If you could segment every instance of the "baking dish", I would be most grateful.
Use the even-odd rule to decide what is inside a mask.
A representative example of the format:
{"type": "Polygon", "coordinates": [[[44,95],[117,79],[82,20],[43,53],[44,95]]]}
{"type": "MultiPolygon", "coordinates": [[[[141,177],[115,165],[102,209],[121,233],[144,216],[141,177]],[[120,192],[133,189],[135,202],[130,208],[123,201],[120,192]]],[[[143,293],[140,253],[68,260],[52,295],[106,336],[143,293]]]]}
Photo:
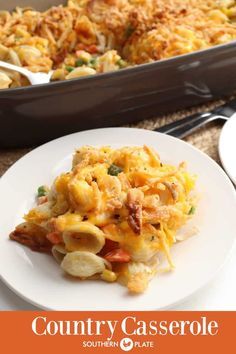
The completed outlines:
{"type": "MultiPolygon", "coordinates": [[[[57,137],[63,135],[80,130],[100,127],[121,125],[196,105],[233,92],[236,88],[235,72],[236,66],[235,58],[236,54],[236,43],[232,42],[205,50],[135,67],[89,77],[80,78],[69,81],[54,82],[49,84],[32,87],[25,87],[7,90],[0,90],[0,147],[16,147],[36,145],[57,137]]],[[[40,10],[48,8],[54,4],[63,3],[59,0],[50,0],[42,1],[24,0],[20,2],[20,6],[30,5],[40,10]]],[[[12,10],[20,1],[14,0],[7,2],[0,0],[0,9],[12,10]]]]}

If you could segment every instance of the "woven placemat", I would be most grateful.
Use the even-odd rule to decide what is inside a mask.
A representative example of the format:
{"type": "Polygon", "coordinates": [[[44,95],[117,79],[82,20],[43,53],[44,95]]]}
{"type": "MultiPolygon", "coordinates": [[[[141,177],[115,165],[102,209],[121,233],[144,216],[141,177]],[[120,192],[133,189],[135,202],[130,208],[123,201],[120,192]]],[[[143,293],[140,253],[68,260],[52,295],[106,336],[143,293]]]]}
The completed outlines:
{"type": "MultiPolygon", "coordinates": [[[[201,150],[206,153],[219,163],[218,148],[218,143],[221,126],[219,123],[212,123],[197,131],[188,138],[184,139],[201,150]]],[[[227,98],[189,109],[176,112],[172,114],[165,115],[142,121],[136,124],[128,125],[134,127],[148,129],[152,130],[159,127],[169,123],[173,121],[181,119],[195,113],[204,111],[208,111],[226,102],[226,101],[231,98],[227,98]]],[[[16,161],[25,154],[31,150],[30,148],[26,149],[12,149],[6,150],[0,149],[0,176],[16,161]]]]}

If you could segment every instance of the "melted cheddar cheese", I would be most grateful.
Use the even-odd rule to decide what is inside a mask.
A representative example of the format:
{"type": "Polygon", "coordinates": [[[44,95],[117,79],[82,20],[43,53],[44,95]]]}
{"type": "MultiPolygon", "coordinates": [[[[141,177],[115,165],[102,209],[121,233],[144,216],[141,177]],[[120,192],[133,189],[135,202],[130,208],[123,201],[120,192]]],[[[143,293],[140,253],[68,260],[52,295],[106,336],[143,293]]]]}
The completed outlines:
{"type": "Polygon", "coordinates": [[[110,281],[119,281],[127,286],[131,292],[143,292],[148,285],[149,281],[157,272],[159,268],[158,256],[163,253],[169,263],[169,270],[174,268],[170,253],[170,249],[176,241],[176,233],[189,219],[193,211],[194,198],[192,193],[195,183],[195,177],[187,172],[185,162],[175,166],[161,162],[159,155],[151,148],[147,146],[139,147],[124,147],[115,150],[108,146],[99,148],[88,146],[83,146],[75,152],[71,171],[62,174],[56,178],[51,188],[45,190],[45,195],[40,196],[38,205],[29,211],[25,218],[25,222],[17,227],[10,237],[39,251],[50,251],[59,262],[64,271],[81,279],[94,278],[110,281]]]}

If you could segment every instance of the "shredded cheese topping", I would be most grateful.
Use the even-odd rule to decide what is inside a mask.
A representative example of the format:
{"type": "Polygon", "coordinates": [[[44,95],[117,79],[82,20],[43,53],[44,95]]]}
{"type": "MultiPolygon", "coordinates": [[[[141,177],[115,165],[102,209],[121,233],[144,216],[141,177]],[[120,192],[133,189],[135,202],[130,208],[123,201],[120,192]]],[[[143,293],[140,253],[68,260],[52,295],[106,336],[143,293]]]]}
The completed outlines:
{"type": "MultiPolygon", "coordinates": [[[[69,0],[65,6],[53,7],[44,12],[39,12],[31,8],[17,8],[11,13],[7,11],[0,11],[0,60],[12,63],[16,65],[25,67],[34,72],[47,72],[51,69],[55,70],[51,80],[64,80],[77,78],[83,76],[117,70],[127,67],[171,57],[207,48],[236,39],[236,2],[231,0],[100,0],[69,0]]],[[[18,73],[6,70],[0,68],[0,89],[24,86],[29,84],[26,79],[18,73]]]]}
{"type": "Polygon", "coordinates": [[[72,170],[57,177],[50,189],[43,186],[39,187],[38,205],[29,211],[25,217],[25,223],[21,224],[11,233],[10,238],[28,246],[37,251],[51,252],[66,272],[81,279],[96,278],[108,281],[119,281],[127,286],[131,292],[143,292],[158,269],[158,255],[162,253],[166,257],[170,269],[174,268],[170,252],[171,247],[176,241],[176,233],[191,217],[194,201],[192,192],[195,184],[195,177],[188,173],[184,162],[177,166],[162,163],[157,153],[151,148],[147,146],[139,147],[125,147],[115,150],[108,146],[97,148],[89,146],[83,146],[74,153],[72,170]]]}

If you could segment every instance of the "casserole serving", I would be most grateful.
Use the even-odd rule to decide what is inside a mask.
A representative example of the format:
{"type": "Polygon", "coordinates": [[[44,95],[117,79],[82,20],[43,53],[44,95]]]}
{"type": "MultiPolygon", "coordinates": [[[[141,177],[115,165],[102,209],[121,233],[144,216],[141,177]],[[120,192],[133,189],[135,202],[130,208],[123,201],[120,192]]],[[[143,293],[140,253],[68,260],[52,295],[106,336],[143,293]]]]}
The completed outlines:
{"type": "MultiPolygon", "coordinates": [[[[70,0],[66,8],[56,7],[44,13],[30,10],[17,10],[12,16],[7,12],[2,11],[2,25],[0,55],[8,57],[33,71],[46,71],[54,68],[53,80],[78,79],[66,82],[57,82],[35,87],[23,87],[0,91],[1,131],[0,142],[2,146],[11,146],[35,144],[72,131],[97,126],[122,124],[199,103],[225,93],[233,92],[234,84],[228,82],[227,72],[221,72],[221,68],[233,69],[233,64],[234,42],[231,41],[236,37],[236,29],[234,23],[234,1],[202,2],[197,6],[194,1],[175,1],[176,9],[174,13],[168,6],[169,2],[158,1],[158,11],[149,8],[148,2],[141,6],[139,1],[89,1],[86,10],[76,5],[82,1],[70,0]],[[70,24],[69,31],[66,27],[68,18],[75,18],[70,24]],[[104,13],[101,9],[109,13],[108,20],[104,17],[104,13]],[[230,43],[215,47],[211,46],[230,41],[230,43]],[[204,6],[211,7],[206,16],[204,6]],[[125,19],[119,20],[123,10],[125,19]],[[83,11],[90,11],[90,15],[85,16],[83,11]],[[83,73],[91,76],[79,78],[83,73]],[[61,21],[62,25],[57,28],[57,21],[61,21]],[[106,45],[100,45],[105,41],[106,45]]],[[[27,83],[18,75],[1,72],[3,88],[23,86],[27,83]]],[[[0,7],[7,10],[19,5],[13,1],[8,4],[8,8],[0,3],[0,7]]],[[[46,8],[51,6],[53,2],[39,1],[46,8]]],[[[32,7],[36,3],[31,1],[32,7]]],[[[22,1],[20,6],[26,5],[22,1]]]]}
{"type": "Polygon", "coordinates": [[[37,196],[37,204],[24,216],[25,222],[18,225],[10,235],[10,238],[39,252],[51,253],[65,272],[78,280],[93,279],[101,279],[108,282],[118,281],[127,286],[131,293],[141,293],[145,291],[149,282],[156,274],[173,270],[174,266],[170,250],[174,244],[193,235],[197,232],[190,227],[188,237],[181,227],[187,223],[194,213],[196,200],[192,191],[195,185],[195,177],[188,173],[184,161],[177,166],[163,163],[154,149],[145,145],[143,146],[128,146],[113,150],[110,146],[103,146],[99,148],[91,146],[84,146],[77,149],[74,155],[71,170],[58,176],[50,189],[45,186],[39,186],[37,196]],[[163,267],[160,254],[164,255],[168,265],[163,267]]]}
{"type": "MultiPolygon", "coordinates": [[[[121,128],[107,128],[79,132],[54,140],[35,149],[19,160],[8,170],[0,180],[0,195],[5,202],[0,204],[1,221],[0,234],[0,254],[1,260],[0,277],[11,289],[26,300],[41,308],[53,310],[103,311],[108,310],[152,310],[172,308],[195,292],[200,290],[216,273],[225,261],[234,244],[236,223],[235,214],[236,203],[234,187],[221,168],[210,158],[190,145],[179,139],[175,139],[168,135],[141,129],[121,128]],[[78,281],[66,275],[51,256],[44,253],[32,252],[28,247],[24,247],[16,242],[10,241],[8,236],[16,225],[22,222],[22,216],[30,210],[34,203],[34,196],[39,186],[43,184],[51,186],[55,178],[62,173],[70,170],[72,161],[72,153],[76,147],[81,150],[83,145],[89,145],[99,147],[105,145],[117,150],[123,146],[135,147],[140,146],[140,142],[156,150],[160,155],[163,165],[169,164],[177,166],[180,161],[186,161],[188,171],[197,176],[194,193],[197,197],[197,208],[193,216],[179,233],[179,237],[188,236],[183,242],[179,242],[171,247],[171,254],[175,267],[174,271],[162,273],[153,278],[149,287],[141,296],[128,296],[126,288],[115,282],[111,284],[96,280],[78,281]],[[227,218],[223,218],[219,205],[227,205],[227,218]],[[189,235],[189,229],[197,228],[197,235],[189,235]]],[[[166,257],[160,259],[165,267],[166,257]]],[[[137,241],[141,241],[142,236],[137,234],[137,241]]]]}

